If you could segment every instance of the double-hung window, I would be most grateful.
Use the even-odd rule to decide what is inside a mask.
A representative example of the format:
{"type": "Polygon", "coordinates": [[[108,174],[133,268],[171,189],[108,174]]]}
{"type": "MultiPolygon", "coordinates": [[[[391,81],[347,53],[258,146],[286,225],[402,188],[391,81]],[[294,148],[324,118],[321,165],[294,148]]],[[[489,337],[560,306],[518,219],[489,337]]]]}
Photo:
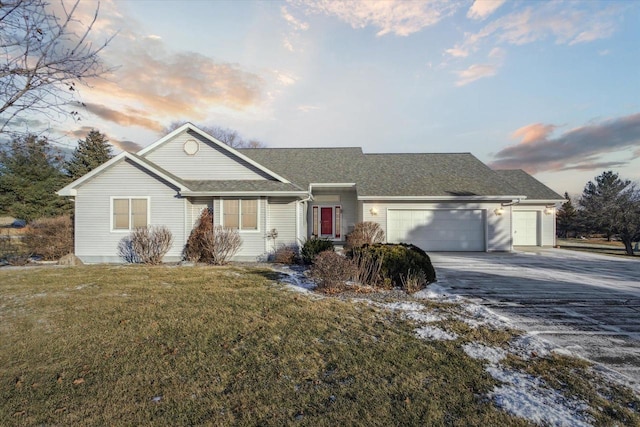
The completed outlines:
{"type": "Polygon", "coordinates": [[[112,230],[117,231],[125,231],[132,230],[138,227],[145,227],[148,225],[149,213],[149,198],[120,197],[112,197],[112,230]]]}
{"type": "Polygon", "coordinates": [[[258,230],[258,199],[224,199],[222,209],[223,213],[222,218],[223,222],[223,226],[230,228],[241,230],[258,230]]]}

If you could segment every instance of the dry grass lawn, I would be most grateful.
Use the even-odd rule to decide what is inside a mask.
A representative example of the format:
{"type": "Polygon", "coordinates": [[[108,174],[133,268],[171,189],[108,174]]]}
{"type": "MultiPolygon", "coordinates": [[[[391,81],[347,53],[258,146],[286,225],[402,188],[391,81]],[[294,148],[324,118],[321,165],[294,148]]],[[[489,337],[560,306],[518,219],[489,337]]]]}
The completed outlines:
{"type": "Polygon", "coordinates": [[[72,268],[0,268],[0,425],[328,425],[459,425],[463,426],[528,425],[526,421],[508,415],[484,397],[497,383],[484,370],[482,362],[467,357],[455,341],[427,341],[416,339],[411,322],[401,320],[395,313],[335,298],[316,298],[285,291],[275,284],[273,271],[241,267],[91,266],[72,268]]]}

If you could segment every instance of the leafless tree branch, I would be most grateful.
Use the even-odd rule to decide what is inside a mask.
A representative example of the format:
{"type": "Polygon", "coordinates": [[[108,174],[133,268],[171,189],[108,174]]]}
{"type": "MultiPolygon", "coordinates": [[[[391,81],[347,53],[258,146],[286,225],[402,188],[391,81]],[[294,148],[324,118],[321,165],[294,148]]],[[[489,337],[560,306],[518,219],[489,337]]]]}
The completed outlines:
{"type": "Polygon", "coordinates": [[[70,116],[77,117],[78,112],[68,109],[76,95],[76,86],[80,83],[86,85],[87,79],[100,77],[109,71],[100,57],[101,53],[114,37],[110,37],[102,44],[96,46],[88,39],[98,18],[99,3],[89,23],[82,23],[77,19],[79,0],[67,8],[65,2],[61,0],[61,11],[56,14],[45,0],[9,0],[0,2],[0,133],[6,131],[12,122],[23,114],[44,115],[50,118],[70,116]],[[73,30],[77,27],[81,29],[78,34],[73,30]]]}

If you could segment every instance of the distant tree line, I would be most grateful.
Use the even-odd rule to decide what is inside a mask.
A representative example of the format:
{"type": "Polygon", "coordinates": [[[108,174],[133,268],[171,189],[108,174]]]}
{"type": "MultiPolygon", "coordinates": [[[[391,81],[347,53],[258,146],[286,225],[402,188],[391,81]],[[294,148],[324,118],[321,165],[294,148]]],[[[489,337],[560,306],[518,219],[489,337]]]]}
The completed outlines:
{"type": "Polygon", "coordinates": [[[634,254],[634,242],[640,241],[640,188],[634,183],[629,180],[621,179],[618,174],[611,171],[606,171],[587,183],[575,206],[565,191],[565,201],[557,213],[557,232],[559,237],[574,237],[582,235],[600,234],[605,236],[609,239],[616,237],[624,244],[626,253],[630,256],[634,254]]]}

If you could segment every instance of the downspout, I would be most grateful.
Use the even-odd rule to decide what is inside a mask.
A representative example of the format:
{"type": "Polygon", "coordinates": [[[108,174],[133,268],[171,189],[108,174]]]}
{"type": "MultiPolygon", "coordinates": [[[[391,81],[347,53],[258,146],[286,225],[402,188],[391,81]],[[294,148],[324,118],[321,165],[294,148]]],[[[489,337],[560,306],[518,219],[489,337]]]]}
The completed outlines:
{"type": "Polygon", "coordinates": [[[301,238],[300,240],[301,235],[300,230],[301,227],[300,222],[300,206],[302,203],[306,203],[312,200],[313,200],[311,193],[311,185],[309,185],[309,193],[308,197],[298,201],[296,205],[296,234],[298,242],[299,250],[300,248],[300,244],[301,238]]]}

